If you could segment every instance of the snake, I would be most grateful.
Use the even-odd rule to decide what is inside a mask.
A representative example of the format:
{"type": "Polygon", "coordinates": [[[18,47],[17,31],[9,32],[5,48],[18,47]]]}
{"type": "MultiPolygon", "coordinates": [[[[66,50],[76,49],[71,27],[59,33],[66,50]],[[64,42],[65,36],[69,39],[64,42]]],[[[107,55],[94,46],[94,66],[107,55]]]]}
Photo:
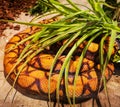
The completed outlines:
{"type": "MultiPolygon", "coordinates": [[[[21,72],[20,72],[18,78],[17,75],[18,71],[19,72],[20,68],[25,61],[29,56],[21,61],[12,71],[13,66],[17,63],[18,58],[19,58],[21,53],[28,44],[29,40],[16,46],[16,44],[23,40],[24,39],[42,29],[40,27],[32,26],[25,30],[20,32],[16,34],[10,39],[6,45],[5,49],[4,62],[4,74],[6,78],[8,76],[7,80],[12,86],[17,76],[17,79],[15,83],[14,88],[21,93],[26,96],[36,99],[48,101],[49,100],[48,95],[49,92],[48,87],[50,71],[50,69],[54,60],[55,55],[58,50],[66,41],[67,40],[61,41],[50,46],[49,49],[46,49],[35,56],[29,61],[21,72]],[[16,47],[10,50],[8,49],[12,47],[14,47],[15,46],[16,47]]],[[[75,98],[76,104],[81,102],[94,97],[98,93],[101,79],[102,75],[100,68],[99,48],[100,46],[98,42],[93,42],[90,43],[90,44],[83,59],[81,68],[77,78],[75,92],[75,98]]],[[[79,61],[80,55],[87,43],[86,39],[80,45],[74,53],[74,54],[70,61],[70,65],[68,73],[68,94],[72,102],[73,99],[74,89],[74,82],[77,65],[79,61]]],[[[60,74],[60,70],[68,52],[73,45],[76,41],[73,41],[59,58],[58,58],[52,73],[50,83],[50,93],[51,101],[55,102],[57,101],[56,96],[56,92],[58,80],[58,78],[60,74]]],[[[60,87],[59,92],[60,102],[67,104],[68,104],[68,98],[67,100],[64,73],[60,82],[60,87]]],[[[110,60],[105,69],[104,74],[107,82],[111,77],[113,73],[115,68],[113,63],[110,60]]],[[[105,56],[107,54],[108,48],[109,38],[106,38],[103,50],[105,56]]],[[[42,23],[49,23],[56,20],[52,19],[48,19],[50,20],[44,20],[40,22],[42,23]]],[[[116,50],[115,51],[115,47],[112,52],[112,55],[114,55],[116,50]]]]}

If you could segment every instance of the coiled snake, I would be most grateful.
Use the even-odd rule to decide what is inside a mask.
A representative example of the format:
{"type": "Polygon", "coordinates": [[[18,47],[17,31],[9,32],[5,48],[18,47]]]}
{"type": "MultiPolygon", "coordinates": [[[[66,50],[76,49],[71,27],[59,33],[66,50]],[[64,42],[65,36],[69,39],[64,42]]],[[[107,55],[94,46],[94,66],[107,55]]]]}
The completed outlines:
{"type": "MultiPolygon", "coordinates": [[[[64,44],[65,41],[63,41],[53,45],[48,49],[38,54],[28,62],[26,66],[19,75],[16,82],[14,87],[20,92],[25,95],[34,98],[44,100],[49,100],[48,97],[48,82],[49,72],[56,53],[60,46],[64,44]]],[[[99,44],[94,42],[92,42],[89,46],[82,64],[81,70],[78,76],[77,80],[75,93],[76,103],[80,103],[79,102],[92,97],[98,92],[100,83],[101,74],[98,54],[99,44]]],[[[25,48],[29,41],[24,42],[24,43],[17,46],[13,49],[9,51],[7,50],[11,47],[14,46],[19,42],[30,35],[34,34],[36,32],[41,29],[38,27],[31,27],[13,36],[7,44],[5,49],[4,64],[4,71],[5,77],[9,74],[10,74],[7,80],[12,86],[16,78],[16,74],[19,70],[22,63],[27,59],[25,59],[19,64],[15,67],[13,71],[11,71],[12,67],[16,64],[21,52],[25,48]]],[[[68,79],[68,92],[72,102],[72,99],[74,88],[73,84],[74,80],[75,72],[77,63],[78,63],[79,56],[84,47],[87,43],[87,41],[84,41],[78,48],[75,52],[73,57],[70,62],[70,65],[68,79]]],[[[59,74],[59,72],[64,61],[66,56],[66,54],[69,50],[71,44],[65,51],[58,59],[52,74],[50,83],[51,87],[50,92],[51,97],[51,101],[56,101],[56,89],[57,81],[59,74]]],[[[65,91],[65,84],[64,77],[63,77],[60,84],[59,97],[60,95],[60,102],[64,103],[68,103],[68,102],[65,91]]],[[[105,76],[106,80],[109,80],[112,75],[114,71],[114,66],[112,62],[109,62],[105,70],[105,76]]],[[[105,55],[107,52],[107,45],[109,40],[107,39],[105,43],[104,50],[103,50],[105,55]]],[[[115,49],[114,48],[112,54],[116,53],[115,52],[115,49]]],[[[48,20],[48,22],[50,21],[52,20],[48,20]]],[[[46,23],[45,20],[44,23],[46,23]]],[[[29,58],[29,57],[30,56],[26,57],[29,58]]]]}

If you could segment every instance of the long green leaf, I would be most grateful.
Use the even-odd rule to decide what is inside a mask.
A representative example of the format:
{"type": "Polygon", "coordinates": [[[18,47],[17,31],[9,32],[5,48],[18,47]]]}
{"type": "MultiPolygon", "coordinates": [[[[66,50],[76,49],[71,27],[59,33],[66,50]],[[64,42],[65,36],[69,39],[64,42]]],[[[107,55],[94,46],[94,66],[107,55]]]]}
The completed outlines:
{"type": "Polygon", "coordinates": [[[76,71],[75,75],[74,84],[74,88],[73,99],[73,103],[75,106],[75,97],[76,85],[78,74],[80,73],[80,69],[82,65],[83,60],[85,56],[86,52],[88,48],[91,43],[92,41],[93,43],[93,40],[99,36],[101,36],[99,35],[103,32],[100,32],[100,29],[98,33],[95,32],[94,36],[90,39],[85,47],[82,52],[80,56],[79,60],[76,71]]]}

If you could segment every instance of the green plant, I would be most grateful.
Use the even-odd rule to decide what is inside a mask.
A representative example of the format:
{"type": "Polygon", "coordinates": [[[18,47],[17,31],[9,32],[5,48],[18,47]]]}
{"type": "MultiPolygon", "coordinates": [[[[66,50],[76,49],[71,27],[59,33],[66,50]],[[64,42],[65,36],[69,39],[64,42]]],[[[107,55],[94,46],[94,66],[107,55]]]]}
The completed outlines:
{"type": "MultiPolygon", "coordinates": [[[[33,6],[30,10],[30,12],[32,15],[37,14],[41,14],[42,12],[42,14],[46,12],[50,11],[54,8],[52,6],[49,2],[49,0],[37,0],[35,6],[33,6]]],[[[54,0],[57,1],[59,0],[54,0]]]]}

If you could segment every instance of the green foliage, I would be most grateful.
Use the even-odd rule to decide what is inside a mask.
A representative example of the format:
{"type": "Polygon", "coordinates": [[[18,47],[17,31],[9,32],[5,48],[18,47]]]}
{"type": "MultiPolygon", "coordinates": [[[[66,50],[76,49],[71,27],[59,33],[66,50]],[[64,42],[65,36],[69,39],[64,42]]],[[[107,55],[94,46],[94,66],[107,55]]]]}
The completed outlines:
{"type": "Polygon", "coordinates": [[[110,18],[115,20],[119,20],[119,18],[118,18],[120,14],[120,2],[117,2],[117,0],[105,0],[106,5],[103,6],[103,8],[108,17],[110,17],[110,18]]]}
{"type": "MultiPolygon", "coordinates": [[[[37,0],[35,6],[34,6],[30,9],[30,13],[33,15],[34,14],[39,14],[47,12],[52,10],[53,8],[50,2],[48,1],[50,0],[37,0]]],[[[59,0],[55,0],[57,1],[59,0]]]]}

